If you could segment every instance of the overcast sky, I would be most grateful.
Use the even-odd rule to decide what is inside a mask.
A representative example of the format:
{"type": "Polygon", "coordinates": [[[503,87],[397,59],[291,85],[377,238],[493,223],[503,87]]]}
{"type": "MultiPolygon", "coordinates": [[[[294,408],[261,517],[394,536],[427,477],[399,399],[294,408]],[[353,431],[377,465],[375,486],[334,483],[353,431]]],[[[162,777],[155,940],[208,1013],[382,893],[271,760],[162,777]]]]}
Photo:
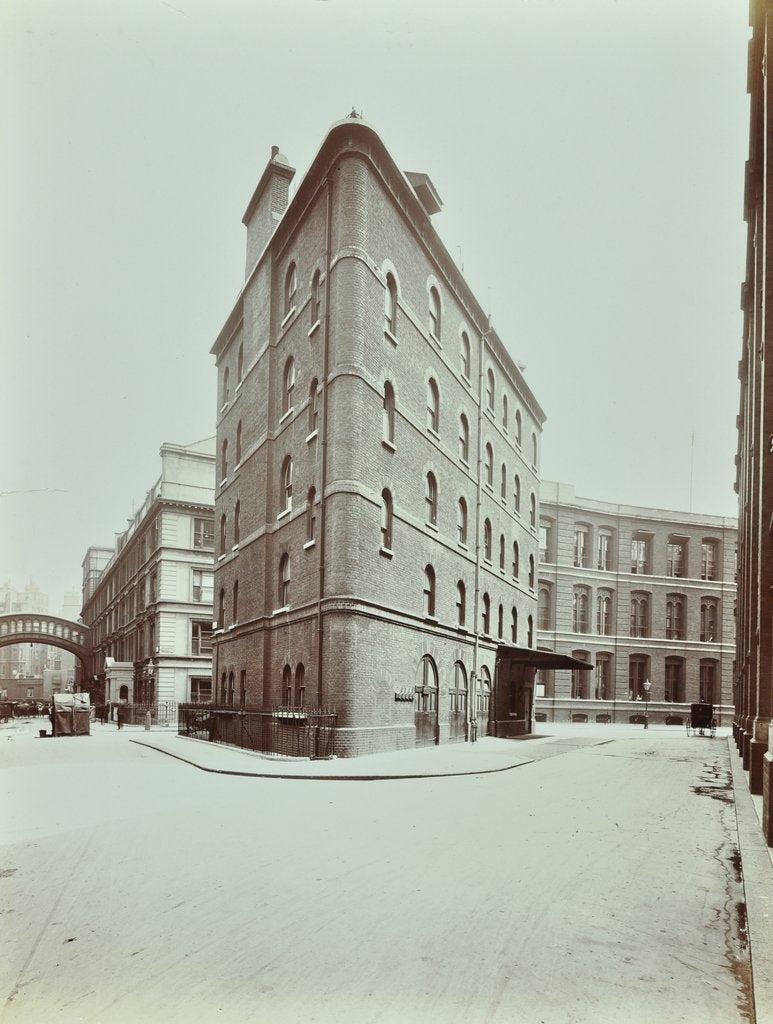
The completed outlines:
{"type": "Polygon", "coordinates": [[[30,577],[49,593],[52,612],[81,580],[81,561],[89,544],[110,544],[159,475],[161,442],[189,443],[215,433],[215,375],[210,349],[245,276],[243,212],[275,143],[298,171],[297,185],[331,125],[355,108],[378,130],[400,168],[429,173],[445,205],[433,221],[547,414],[543,444],[543,477],[568,482],[584,497],[687,511],[735,516],[734,463],[741,335],[740,286],[745,273],[744,164],[748,149],[746,0],[478,0],[474,5],[435,0],[5,0],[0,7],[0,111],[4,162],[0,180],[0,324],[2,344],[0,575],[21,588],[30,577]]]}

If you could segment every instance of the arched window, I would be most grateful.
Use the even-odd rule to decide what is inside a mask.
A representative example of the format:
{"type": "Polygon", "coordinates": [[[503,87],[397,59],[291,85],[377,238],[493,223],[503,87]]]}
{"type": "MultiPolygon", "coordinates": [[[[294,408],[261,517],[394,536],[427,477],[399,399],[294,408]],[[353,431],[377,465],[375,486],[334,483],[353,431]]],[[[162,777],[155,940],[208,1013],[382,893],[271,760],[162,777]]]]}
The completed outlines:
{"type": "Polygon", "coordinates": [[[225,513],[222,513],[220,521],[220,543],[219,547],[221,555],[226,553],[227,518],[225,513]]]}
{"type": "Polygon", "coordinates": [[[532,466],[536,469],[538,458],[538,445],[536,433],[532,432],[531,438],[532,446],[532,466]]]}
{"type": "Polygon", "coordinates": [[[630,633],[631,637],[646,637],[649,633],[649,595],[645,593],[631,593],[630,633]]]}
{"type": "Polygon", "coordinates": [[[429,564],[425,567],[424,574],[424,615],[427,617],[435,617],[436,580],[434,568],[429,564]]]}
{"type": "Polygon", "coordinates": [[[315,503],[316,495],[315,488],[311,487],[308,492],[307,497],[306,520],[306,544],[310,543],[315,540],[316,528],[316,510],[315,503]]]}
{"type": "Polygon", "coordinates": [[[666,657],[665,664],[664,700],[667,702],[684,702],[684,660],[680,657],[666,657]]]}
{"type": "Polygon", "coordinates": [[[278,581],[278,598],[280,607],[286,607],[289,605],[290,591],[290,582],[291,578],[290,571],[290,562],[289,555],[286,553],[281,556],[279,564],[278,581]]]}
{"type": "Polygon", "coordinates": [[[464,378],[470,379],[470,343],[469,338],[466,332],[462,332],[460,348],[461,372],[464,378]]]}
{"type": "Polygon", "coordinates": [[[244,348],[242,343],[241,343],[238,351],[237,364],[237,381],[240,382],[243,378],[244,348]]]}
{"type": "Polygon", "coordinates": [[[666,639],[681,640],[685,639],[684,630],[684,599],[681,595],[667,594],[666,613],[666,639]]]}
{"type": "Polygon", "coordinates": [[[507,500],[507,468],[505,463],[502,463],[501,470],[500,493],[501,499],[505,504],[507,500]]]}
{"type": "Polygon", "coordinates": [[[488,636],[490,633],[490,598],[488,593],[484,593],[482,600],[482,632],[488,636]]]}
{"type": "Polygon", "coordinates": [[[503,394],[502,399],[502,425],[505,432],[508,430],[509,418],[509,406],[507,394],[503,394]]]}
{"type": "Polygon", "coordinates": [[[297,291],[297,270],[295,262],[291,262],[288,268],[285,279],[284,298],[284,310],[286,316],[294,308],[296,289],[297,291]]]}
{"type": "Polygon", "coordinates": [[[292,494],[293,462],[291,456],[287,455],[282,464],[280,486],[280,497],[282,501],[282,511],[288,511],[292,509],[292,494]]]}
{"type": "Polygon", "coordinates": [[[702,598],[700,608],[700,642],[716,642],[719,638],[717,629],[718,615],[718,604],[715,598],[702,598]]]}
{"type": "Polygon", "coordinates": [[[318,268],[314,273],[311,284],[310,303],[310,318],[311,326],[313,326],[320,320],[320,272],[318,268]]]}
{"type": "Polygon", "coordinates": [[[530,589],[534,589],[535,581],[535,562],[534,558],[532,554],[529,554],[529,563],[528,584],[530,589]]]}
{"type": "Polygon", "coordinates": [[[437,669],[433,660],[429,655],[423,655],[419,667],[418,681],[416,687],[416,710],[420,712],[425,711],[436,711],[437,707],[438,678],[437,669]]]}
{"type": "Polygon", "coordinates": [[[308,432],[309,436],[318,430],[318,381],[316,377],[311,382],[309,391],[308,414],[308,432]]]}
{"type": "Polygon", "coordinates": [[[439,431],[439,392],[437,382],[431,377],[427,384],[427,428],[437,434],[439,431]]]}
{"type": "Polygon", "coordinates": [[[612,620],[611,616],[612,602],[611,592],[602,590],[597,594],[597,625],[596,632],[600,635],[611,635],[612,629],[612,620]]]}
{"type": "Polygon", "coordinates": [[[299,663],[296,668],[295,675],[295,706],[300,708],[304,707],[305,701],[305,669],[303,664],[299,663]]]}
{"type": "Polygon", "coordinates": [[[437,490],[437,482],[433,472],[428,472],[426,477],[425,488],[426,522],[434,526],[437,525],[438,495],[437,490]]]}
{"type": "Polygon", "coordinates": [[[466,618],[466,589],[464,583],[460,580],[457,584],[457,600],[456,604],[457,610],[457,624],[464,627],[466,618]]]}
{"type": "Polygon", "coordinates": [[[699,669],[699,701],[712,704],[717,703],[718,694],[717,683],[717,661],[713,659],[701,659],[699,669]]]}
{"type": "Polygon", "coordinates": [[[392,549],[393,511],[392,496],[388,489],[382,490],[381,519],[381,546],[388,551],[392,549]]]}
{"type": "Polygon", "coordinates": [[[394,388],[390,381],[386,381],[384,387],[383,410],[382,420],[383,440],[389,444],[394,446],[395,434],[395,399],[394,388]]]}
{"type": "Polygon", "coordinates": [[[466,716],[468,687],[466,670],[462,662],[457,661],[454,666],[454,687],[449,690],[450,698],[450,712],[459,712],[466,716]]]}
{"type": "Polygon", "coordinates": [[[221,587],[218,600],[218,614],[217,623],[219,629],[225,629],[225,590],[221,587]]]}
{"type": "Polygon", "coordinates": [[[468,515],[466,502],[463,497],[459,499],[457,511],[457,520],[458,544],[466,546],[467,542],[468,515]]]}
{"type": "Polygon", "coordinates": [[[484,559],[491,563],[492,559],[492,528],[490,520],[487,517],[484,522],[483,540],[484,552],[484,559]]]}
{"type": "Polygon", "coordinates": [[[235,625],[238,621],[238,602],[239,584],[237,579],[233,584],[232,595],[232,621],[235,625]]]}
{"type": "Polygon", "coordinates": [[[491,687],[491,676],[487,666],[482,666],[480,676],[480,686],[477,692],[477,715],[479,722],[486,722],[489,715],[491,687]]]}
{"type": "Polygon", "coordinates": [[[221,452],[221,480],[225,480],[227,478],[228,470],[228,442],[225,438],[222,443],[221,452]]]}
{"type": "Polygon", "coordinates": [[[441,309],[439,293],[436,288],[432,287],[429,292],[429,326],[430,334],[434,339],[439,341],[441,336],[441,309]]]}
{"type": "Polygon", "coordinates": [[[240,541],[240,500],[237,500],[234,509],[233,541],[236,546],[240,541]]]}
{"type": "Polygon", "coordinates": [[[493,489],[493,450],[491,444],[487,441],[485,448],[484,479],[485,484],[491,489],[493,489]]]}
{"type": "Polygon", "coordinates": [[[292,671],[290,665],[286,664],[284,667],[282,677],[282,686],[285,706],[291,707],[293,695],[292,690],[292,671]]]}
{"type": "Polygon", "coordinates": [[[521,495],[521,481],[517,473],[514,477],[514,490],[513,494],[514,498],[514,510],[516,514],[520,515],[521,495]]]}
{"type": "Polygon", "coordinates": [[[573,591],[572,612],[573,610],[572,628],[575,633],[588,633],[588,593],[585,587],[574,587],[573,591]]]}
{"type": "Polygon", "coordinates": [[[516,409],[515,418],[515,440],[520,447],[522,440],[522,417],[520,409],[516,409]]]}
{"type": "Polygon", "coordinates": [[[511,612],[511,642],[516,645],[517,642],[518,618],[517,609],[514,605],[511,612]]]}
{"type": "Polygon", "coordinates": [[[529,614],[527,622],[527,646],[531,648],[533,647],[534,636],[533,633],[533,616],[529,614]]]}
{"type": "Polygon", "coordinates": [[[536,528],[536,499],[535,495],[532,491],[530,494],[530,526],[532,529],[536,528]]]}
{"type": "Polygon", "coordinates": [[[500,602],[498,609],[498,623],[497,634],[499,640],[503,639],[504,625],[504,611],[503,606],[500,602]]]}
{"type": "Polygon", "coordinates": [[[519,576],[520,567],[519,569],[519,545],[517,540],[513,541],[512,550],[512,575],[516,580],[519,576]]]}
{"type": "Polygon", "coordinates": [[[292,409],[293,390],[295,385],[295,367],[293,358],[291,357],[286,360],[283,376],[282,413],[284,415],[292,409]]]}
{"type": "Polygon", "coordinates": [[[242,453],[242,422],[240,419],[237,425],[235,453],[235,463],[237,466],[241,463],[242,453]]]}
{"type": "Polygon", "coordinates": [[[504,534],[500,534],[499,551],[499,567],[500,571],[504,573],[505,569],[505,539],[504,534]]]}
{"type": "Polygon", "coordinates": [[[489,368],[486,375],[486,396],[487,408],[492,412],[494,411],[495,397],[495,380],[493,370],[489,368]]]}
{"type": "Polygon", "coordinates": [[[398,303],[397,286],[394,276],[389,272],[386,277],[385,304],[385,313],[384,330],[395,338],[397,335],[397,315],[398,303]]]}
{"type": "Polygon", "coordinates": [[[469,460],[469,424],[466,416],[463,412],[460,416],[459,441],[459,459],[467,464],[469,460]]]}
{"type": "MultiPolygon", "coordinates": [[[[579,669],[572,669],[571,676],[571,698],[584,700],[589,698],[588,687],[588,681],[589,671],[579,669]]],[[[576,660],[586,662],[588,661],[588,652],[579,650],[573,650],[570,655],[576,660]]]]}
{"type": "Polygon", "coordinates": [[[221,705],[225,705],[227,698],[227,675],[225,671],[221,674],[220,687],[220,701],[221,705]]]}
{"type": "Polygon", "coordinates": [[[222,406],[227,405],[230,399],[230,374],[229,367],[227,366],[223,370],[222,387],[222,406]]]}

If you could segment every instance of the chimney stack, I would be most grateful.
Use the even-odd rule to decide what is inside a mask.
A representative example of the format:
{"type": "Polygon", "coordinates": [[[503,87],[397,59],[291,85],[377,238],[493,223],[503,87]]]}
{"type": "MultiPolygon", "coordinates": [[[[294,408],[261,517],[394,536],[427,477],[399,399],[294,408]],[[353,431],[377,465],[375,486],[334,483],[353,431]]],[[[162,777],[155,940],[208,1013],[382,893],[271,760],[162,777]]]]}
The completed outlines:
{"type": "Polygon", "coordinates": [[[289,186],[295,174],[295,169],[289,166],[287,159],[280,152],[278,146],[272,146],[270,158],[243,216],[243,222],[247,229],[246,264],[246,274],[250,273],[258,258],[268,242],[289,201],[289,186]]]}

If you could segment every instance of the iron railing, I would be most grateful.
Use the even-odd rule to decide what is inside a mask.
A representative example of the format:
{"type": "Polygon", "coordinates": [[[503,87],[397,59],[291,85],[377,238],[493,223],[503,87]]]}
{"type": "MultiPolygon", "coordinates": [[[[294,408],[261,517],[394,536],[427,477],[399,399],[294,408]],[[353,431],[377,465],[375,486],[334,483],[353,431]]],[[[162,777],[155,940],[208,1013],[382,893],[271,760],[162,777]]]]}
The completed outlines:
{"type": "Polygon", "coordinates": [[[129,726],[145,726],[148,722],[148,712],[150,716],[150,722],[151,726],[174,727],[178,724],[178,704],[173,701],[163,701],[151,704],[139,703],[112,703],[108,705],[96,705],[95,710],[96,717],[103,722],[107,720],[129,726]]]}
{"type": "Polygon", "coordinates": [[[237,747],[275,756],[319,759],[333,757],[337,717],[336,713],[328,709],[281,706],[268,710],[260,708],[194,704],[179,704],[178,709],[178,734],[237,747]]]}

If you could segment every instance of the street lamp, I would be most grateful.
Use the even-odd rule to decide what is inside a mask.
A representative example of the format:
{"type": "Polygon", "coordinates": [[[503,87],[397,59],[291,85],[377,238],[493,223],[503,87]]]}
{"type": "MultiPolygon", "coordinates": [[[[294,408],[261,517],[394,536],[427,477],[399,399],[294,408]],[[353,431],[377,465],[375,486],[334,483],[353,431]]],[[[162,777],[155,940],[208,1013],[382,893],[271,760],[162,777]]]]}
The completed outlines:
{"type": "Polygon", "coordinates": [[[645,704],[644,725],[644,729],[648,729],[648,710],[649,696],[651,688],[651,683],[649,679],[646,679],[643,685],[645,693],[645,704]]]}

